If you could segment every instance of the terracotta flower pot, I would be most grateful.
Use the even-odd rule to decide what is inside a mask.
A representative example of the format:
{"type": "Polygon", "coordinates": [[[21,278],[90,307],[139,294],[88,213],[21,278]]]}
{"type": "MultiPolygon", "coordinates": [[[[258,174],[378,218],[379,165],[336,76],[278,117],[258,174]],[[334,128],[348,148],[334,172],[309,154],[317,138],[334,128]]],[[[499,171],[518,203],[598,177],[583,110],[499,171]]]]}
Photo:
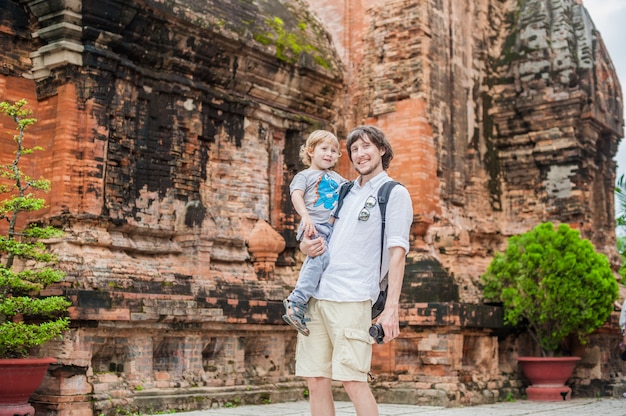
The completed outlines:
{"type": "Polygon", "coordinates": [[[546,401],[556,401],[567,400],[571,398],[571,388],[565,385],[572,373],[576,364],[581,358],[578,357],[518,357],[518,361],[521,365],[524,375],[530,380],[531,384],[526,390],[527,400],[546,401]]]}
{"type": "Polygon", "coordinates": [[[42,381],[50,364],[57,361],[52,358],[25,358],[21,359],[0,359],[0,372],[1,376],[0,391],[0,416],[29,415],[34,415],[35,411],[28,401],[33,392],[38,388],[42,381]]]}

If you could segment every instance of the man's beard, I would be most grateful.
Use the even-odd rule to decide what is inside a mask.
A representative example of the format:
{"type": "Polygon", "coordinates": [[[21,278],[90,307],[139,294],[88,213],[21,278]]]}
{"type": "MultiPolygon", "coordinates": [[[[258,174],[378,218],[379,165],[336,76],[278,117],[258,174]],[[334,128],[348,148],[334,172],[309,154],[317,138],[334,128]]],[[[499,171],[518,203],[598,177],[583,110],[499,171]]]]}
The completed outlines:
{"type": "Polygon", "coordinates": [[[355,169],[360,175],[365,176],[366,176],[372,173],[376,170],[377,166],[370,164],[369,167],[361,168],[357,166],[355,166],[355,169]]]}

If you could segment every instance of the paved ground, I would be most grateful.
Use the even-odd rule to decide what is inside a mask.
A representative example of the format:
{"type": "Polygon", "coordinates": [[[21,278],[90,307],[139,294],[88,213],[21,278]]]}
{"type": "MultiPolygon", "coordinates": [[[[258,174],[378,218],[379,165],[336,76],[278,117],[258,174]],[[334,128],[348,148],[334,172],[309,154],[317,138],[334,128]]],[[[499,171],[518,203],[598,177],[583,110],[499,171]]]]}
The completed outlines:
{"type": "MultiPolygon", "coordinates": [[[[626,416],[626,399],[604,398],[600,399],[576,399],[558,402],[537,402],[522,400],[479,406],[450,408],[438,407],[385,404],[379,405],[380,416],[522,416],[530,415],[551,416],[626,416]]],[[[178,413],[174,414],[181,416],[260,416],[264,415],[279,416],[306,416],[310,415],[307,401],[298,402],[251,406],[245,406],[178,413]]],[[[356,416],[352,404],[348,402],[336,402],[336,416],[356,416]]]]}

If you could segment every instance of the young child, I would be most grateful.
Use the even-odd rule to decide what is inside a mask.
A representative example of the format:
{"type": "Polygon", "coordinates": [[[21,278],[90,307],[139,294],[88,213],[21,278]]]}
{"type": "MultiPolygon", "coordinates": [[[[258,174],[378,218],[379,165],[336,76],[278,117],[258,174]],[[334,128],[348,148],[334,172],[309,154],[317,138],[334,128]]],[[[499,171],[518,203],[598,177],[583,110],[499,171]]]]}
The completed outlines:
{"type": "MultiPolygon", "coordinates": [[[[300,157],[302,161],[308,168],[296,174],[290,185],[291,199],[295,209],[302,219],[297,234],[298,242],[304,235],[311,236],[323,235],[325,241],[329,240],[332,230],[332,222],[331,215],[337,203],[339,186],[346,180],[332,169],[341,155],[339,141],[335,135],[325,130],[316,130],[309,135],[305,143],[300,150],[300,157]]],[[[307,257],[302,266],[295,288],[283,303],[285,309],[284,320],[304,335],[309,336],[309,331],[306,325],[304,315],[307,310],[307,304],[318,284],[323,271],[328,263],[328,254],[324,254],[313,258],[307,257]]]]}

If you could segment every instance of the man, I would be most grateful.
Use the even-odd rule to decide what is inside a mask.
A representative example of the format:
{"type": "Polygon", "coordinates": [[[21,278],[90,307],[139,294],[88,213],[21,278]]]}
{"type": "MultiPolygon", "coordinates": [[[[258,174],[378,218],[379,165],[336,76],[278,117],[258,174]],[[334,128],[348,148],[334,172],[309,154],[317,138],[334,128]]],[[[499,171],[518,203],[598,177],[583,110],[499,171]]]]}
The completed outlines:
{"type": "MultiPolygon", "coordinates": [[[[377,320],[384,330],[384,342],[389,342],[399,336],[399,301],[404,272],[406,254],[409,248],[408,238],[413,215],[411,199],[406,187],[398,186],[393,188],[387,205],[385,239],[381,266],[381,216],[376,197],[379,188],[391,178],[385,173],[394,155],[391,146],[381,130],[373,126],[359,126],[349,134],[346,143],[348,155],[359,175],[350,191],[345,197],[340,215],[336,220],[328,246],[330,260],[310,301],[307,315],[310,334],[306,337],[299,335],[296,357],[296,375],[307,378],[312,416],[335,416],[331,380],[341,381],[359,416],[378,416],[377,404],[367,382],[370,367],[373,340],[368,333],[371,322],[371,305],[378,298],[380,277],[389,272],[388,296],[385,309],[377,320]]],[[[304,239],[299,247],[308,256],[318,256],[325,251],[324,240],[318,239],[304,239]]]]}

